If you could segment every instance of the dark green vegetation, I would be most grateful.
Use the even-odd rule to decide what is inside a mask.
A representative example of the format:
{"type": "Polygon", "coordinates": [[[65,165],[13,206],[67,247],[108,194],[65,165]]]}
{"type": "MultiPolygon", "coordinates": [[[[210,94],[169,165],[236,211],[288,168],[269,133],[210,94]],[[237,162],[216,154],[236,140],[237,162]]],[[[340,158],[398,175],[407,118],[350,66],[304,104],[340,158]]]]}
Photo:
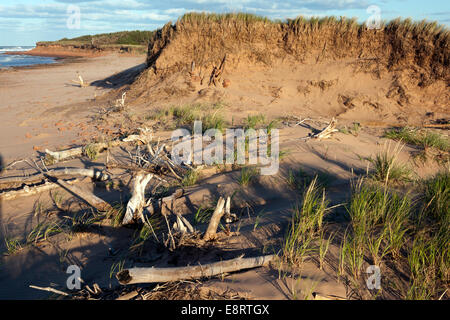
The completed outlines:
{"type": "Polygon", "coordinates": [[[70,39],[64,38],[57,41],[46,41],[38,42],[38,45],[49,45],[53,44],[68,45],[93,45],[97,46],[106,45],[142,45],[147,46],[150,39],[154,31],[120,31],[122,32],[109,33],[93,35],[86,35],[70,39]]]}

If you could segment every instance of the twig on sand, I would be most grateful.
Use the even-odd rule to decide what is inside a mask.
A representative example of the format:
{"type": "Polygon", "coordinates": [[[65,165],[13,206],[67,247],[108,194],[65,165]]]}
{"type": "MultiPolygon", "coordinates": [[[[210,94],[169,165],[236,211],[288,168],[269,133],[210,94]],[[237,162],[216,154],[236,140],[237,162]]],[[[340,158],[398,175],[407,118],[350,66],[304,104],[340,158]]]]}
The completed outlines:
{"type": "Polygon", "coordinates": [[[44,291],[55,293],[60,295],[69,296],[69,294],[65,292],[49,287],[40,287],[32,285],[31,285],[28,287],[39,290],[44,291]]]}

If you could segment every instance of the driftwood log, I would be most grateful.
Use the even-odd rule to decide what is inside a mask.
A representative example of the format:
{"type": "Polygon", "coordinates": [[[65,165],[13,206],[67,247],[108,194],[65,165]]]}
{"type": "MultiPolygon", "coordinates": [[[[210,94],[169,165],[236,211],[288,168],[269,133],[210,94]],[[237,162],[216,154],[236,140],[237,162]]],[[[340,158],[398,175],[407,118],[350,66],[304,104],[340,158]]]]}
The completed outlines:
{"type": "Polygon", "coordinates": [[[26,184],[39,182],[45,179],[45,174],[52,177],[57,178],[64,176],[70,176],[89,177],[95,180],[103,181],[110,180],[111,176],[102,170],[97,169],[71,168],[58,168],[56,169],[52,169],[48,171],[44,174],[41,172],[26,176],[20,176],[0,177],[0,184],[8,184],[21,183],[26,184]]]}
{"type": "Polygon", "coordinates": [[[106,142],[92,143],[82,147],[78,147],[64,150],[60,151],[51,151],[45,148],[45,153],[47,154],[51,161],[47,161],[49,162],[56,163],[68,159],[79,157],[87,154],[88,150],[95,150],[95,152],[99,152],[106,149],[119,145],[122,141],[118,140],[112,140],[114,141],[106,142]]]}
{"type": "Polygon", "coordinates": [[[60,295],[69,296],[69,294],[65,292],[49,287],[42,287],[31,285],[29,285],[29,287],[35,289],[39,290],[44,291],[55,293],[60,295]]]}
{"type": "MultiPolygon", "coordinates": [[[[0,193],[0,199],[3,200],[11,200],[20,197],[29,196],[33,195],[58,188],[59,187],[61,187],[55,183],[47,181],[45,183],[32,187],[26,186],[23,188],[19,190],[13,190],[0,193]]],[[[69,180],[65,182],[68,184],[72,184],[77,182],[78,180],[76,179],[72,179],[74,180],[69,180]]]]}
{"type": "Polygon", "coordinates": [[[243,258],[242,256],[234,259],[202,265],[170,268],[156,268],[152,267],[148,268],[137,268],[125,269],[117,273],[116,277],[121,284],[152,283],[166,282],[211,277],[221,274],[259,267],[263,266],[273,260],[277,255],[267,255],[250,258],[243,258]]]}

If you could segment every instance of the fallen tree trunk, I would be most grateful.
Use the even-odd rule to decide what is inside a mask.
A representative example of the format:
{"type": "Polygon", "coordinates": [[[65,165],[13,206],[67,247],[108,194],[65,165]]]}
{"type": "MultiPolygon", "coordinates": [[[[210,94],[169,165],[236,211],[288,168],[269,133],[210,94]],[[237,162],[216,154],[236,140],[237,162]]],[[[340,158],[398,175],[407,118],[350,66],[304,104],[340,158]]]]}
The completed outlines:
{"type": "Polygon", "coordinates": [[[0,184],[27,183],[34,183],[44,180],[46,175],[56,178],[63,176],[72,176],[89,177],[96,180],[103,181],[110,180],[111,176],[105,172],[101,170],[95,169],[73,168],[58,168],[56,169],[52,169],[44,174],[40,172],[29,176],[18,176],[4,177],[0,178],[0,184]]]}
{"type": "MultiPolygon", "coordinates": [[[[46,181],[44,184],[32,187],[26,186],[23,188],[19,190],[14,190],[0,193],[0,199],[3,200],[11,200],[20,197],[29,196],[33,195],[54,189],[60,187],[58,184],[46,181]]],[[[75,183],[79,180],[78,179],[74,179],[66,182],[67,184],[71,184],[75,183]]]]}
{"type": "Polygon", "coordinates": [[[125,269],[117,273],[116,277],[121,284],[152,283],[165,282],[212,277],[221,274],[259,267],[263,266],[274,259],[277,255],[267,255],[250,258],[243,258],[242,256],[234,259],[212,263],[204,265],[169,268],[156,268],[152,267],[148,268],[137,268],[125,269]]]}

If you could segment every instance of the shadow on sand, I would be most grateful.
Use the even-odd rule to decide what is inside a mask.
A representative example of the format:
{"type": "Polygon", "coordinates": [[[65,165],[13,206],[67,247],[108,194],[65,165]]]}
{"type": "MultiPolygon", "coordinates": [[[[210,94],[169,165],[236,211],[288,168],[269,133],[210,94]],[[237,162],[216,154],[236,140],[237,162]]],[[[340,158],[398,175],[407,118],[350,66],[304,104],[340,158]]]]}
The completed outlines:
{"type": "Polygon", "coordinates": [[[128,85],[134,82],[135,80],[142,72],[146,67],[146,63],[143,63],[136,66],[130,68],[101,80],[94,81],[89,84],[92,86],[104,88],[115,88],[120,87],[124,85],[128,85]]]}

